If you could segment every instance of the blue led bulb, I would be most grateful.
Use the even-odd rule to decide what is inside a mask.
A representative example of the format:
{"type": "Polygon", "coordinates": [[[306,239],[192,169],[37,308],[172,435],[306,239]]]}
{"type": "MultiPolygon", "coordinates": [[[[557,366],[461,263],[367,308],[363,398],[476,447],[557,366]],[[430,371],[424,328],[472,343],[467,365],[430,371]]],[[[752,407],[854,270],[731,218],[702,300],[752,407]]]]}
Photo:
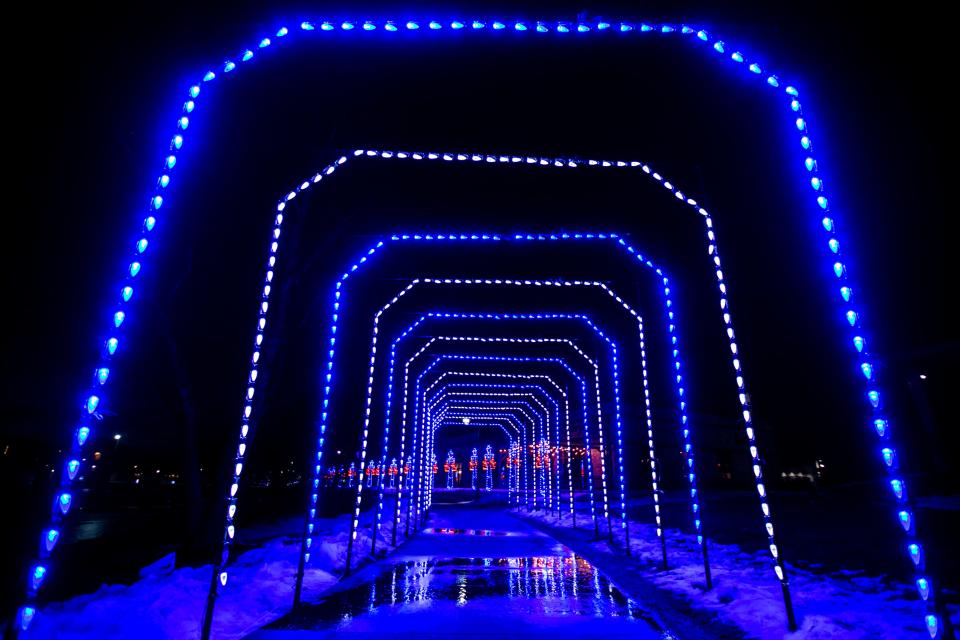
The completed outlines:
{"type": "Polygon", "coordinates": [[[60,535],[59,530],[52,528],[44,532],[42,539],[43,549],[48,553],[50,553],[56,545],[60,535]]]}
{"type": "Polygon", "coordinates": [[[905,497],[905,486],[902,480],[898,479],[892,479],[890,482],[891,488],[894,494],[898,501],[902,501],[905,497]]]}
{"type": "Polygon", "coordinates": [[[39,589],[43,582],[47,571],[46,566],[38,565],[33,568],[30,577],[30,581],[32,590],[35,591],[39,589]]]}
{"type": "Polygon", "coordinates": [[[876,432],[878,436],[882,438],[886,436],[887,425],[887,421],[882,419],[875,419],[873,423],[876,432]]]}

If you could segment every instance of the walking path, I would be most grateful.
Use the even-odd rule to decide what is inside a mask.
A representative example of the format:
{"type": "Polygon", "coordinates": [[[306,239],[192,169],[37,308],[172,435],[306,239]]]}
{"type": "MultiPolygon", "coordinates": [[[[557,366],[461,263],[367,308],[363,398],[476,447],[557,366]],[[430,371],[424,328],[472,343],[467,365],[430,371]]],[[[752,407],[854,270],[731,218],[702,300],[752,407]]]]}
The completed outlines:
{"type": "Polygon", "coordinates": [[[495,496],[486,494],[477,503],[452,505],[434,504],[426,527],[389,556],[360,570],[323,595],[317,604],[309,604],[248,637],[252,640],[286,640],[290,638],[368,637],[411,633],[420,638],[493,638],[522,636],[588,638],[593,637],[662,640],[677,637],[665,631],[653,614],[630,598],[594,566],[528,520],[512,515],[495,496]]]}

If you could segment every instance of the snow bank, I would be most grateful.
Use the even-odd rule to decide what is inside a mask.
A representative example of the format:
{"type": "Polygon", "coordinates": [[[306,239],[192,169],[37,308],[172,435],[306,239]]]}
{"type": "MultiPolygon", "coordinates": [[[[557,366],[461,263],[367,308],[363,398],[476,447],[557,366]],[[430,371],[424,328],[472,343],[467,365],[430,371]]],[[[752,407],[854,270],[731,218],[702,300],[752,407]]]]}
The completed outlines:
{"type": "MultiPolygon", "coordinates": [[[[693,537],[674,530],[666,530],[670,570],[661,571],[662,551],[653,526],[630,521],[632,560],[624,559],[623,536],[618,532],[618,547],[614,548],[604,541],[591,543],[595,552],[617,556],[618,562],[636,562],[648,568],[647,579],[659,587],[684,596],[692,606],[714,612],[721,621],[735,625],[754,638],[787,638],[791,640],[819,640],[831,638],[888,640],[929,637],[922,623],[923,610],[914,586],[884,576],[876,577],[853,571],[814,572],[788,565],[786,570],[800,630],[787,634],[782,592],[767,552],[748,553],[733,545],[708,543],[714,589],[706,592],[702,557],[693,537]]],[[[577,516],[578,530],[591,527],[589,517],[577,516]]],[[[540,517],[549,526],[558,526],[556,515],[540,517]]],[[[572,523],[569,514],[564,514],[559,526],[570,527],[572,523]]]]}
{"type": "MultiPolygon", "coordinates": [[[[141,570],[142,579],[131,585],[105,585],[95,592],[46,606],[31,627],[31,637],[64,640],[89,640],[107,638],[136,638],[143,640],[198,637],[203,609],[212,574],[212,566],[174,569],[172,554],[141,570]]],[[[212,637],[222,639],[239,638],[282,614],[291,605],[300,542],[289,539],[277,539],[240,555],[229,569],[229,580],[217,603],[212,637]]],[[[312,568],[305,577],[305,587],[313,591],[324,589],[336,580],[328,571],[312,568]]]]}
{"type": "MultiPolygon", "coordinates": [[[[140,640],[197,638],[212,574],[212,565],[175,569],[173,553],[141,569],[140,580],[131,585],[104,585],[95,592],[45,606],[31,625],[31,639],[88,640],[110,638],[136,638],[140,640]]],[[[282,531],[296,530],[298,525],[251,528],[244,532],[247,544],[256,539],[260,546],[238,555],[228,567],[228,581],[216,604],[212,638],[227,640],[241,638],[287,612],[292,602],[300,543],[296,536],[281,535],[282,531]]],[[[315,597],[334,583],[345,567],[349,519],[341,517],[319,521],[312,554],[304,579],[304,600],[315,597]]],[[[354,567],[369,557],[371,548],[370,526],[361,526],[354,542],[352,563],[354,567]]],[[[392,527],[384,526],[378,533],[378,552],[393,550],[389,544],[392,527]]]]}

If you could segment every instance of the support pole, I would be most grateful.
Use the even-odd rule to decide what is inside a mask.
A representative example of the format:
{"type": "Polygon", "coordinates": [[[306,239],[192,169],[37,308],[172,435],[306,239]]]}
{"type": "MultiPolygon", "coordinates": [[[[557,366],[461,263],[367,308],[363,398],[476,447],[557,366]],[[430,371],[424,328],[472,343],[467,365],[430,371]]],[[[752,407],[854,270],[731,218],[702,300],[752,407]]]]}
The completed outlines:
{"type": "Polygon", "coordinates": [[[661,527],[661,536],[660,534],[663,566],[663,570],[665,571],[669,569],[668,562],[667,548],[665,538],[665,532],[661,527]]]}
{"type": "Polygon", "coordinates": [[[790,591],[788,581],[784,573],[784,578],[781,582],[781,586],[788,626],[788,630],[791,632],[797,631],[798,627],[795,615],[790,591]]]}
{"type": "Polygon", "coordinates": [[[403,467],[403,463],[401,459],[401,467],[397,474],[398,478],[398,486],[394,496],[395,500],[394,517],[392,526],[391,543],[395,548],[397,544],[397,532],[400,514],[400,507],[403,484],[406,480],[402,470],[403,467]]]}
{"type": "MultiPolygon", "coordinates": [[[[703,535],[701,544],[706,584],[706,590],[712,590],[713,586],[712,581],[712,576],[708,553],[708,541],[705,535],[703,535]]],[[[790,615],[792,615],[792,606],[791,608],[790,615]]]]}
{"type": "Polygon", "coordinates": [[[623,522],[625,535],[625,539],[626,555],[631,556],[632,554],[630,546],[629,520],[625,518],[623,522]]]}
{"type": "MultiPolygon", "coordinates": [[[[301,550],[299,555],[298,566],[295,583],[293,606],[293,610],[297,609],[301,603],[302,589],[305,571],[306,555],[308,552],[307,543],[311,518],[309,507],[305,513],[301,544],[301,550]]],[[[307,484],[308,504],[312,504],[311,495],[311,487],[307,484]]],[[[312,505],[311,508],[316,508],[316,505],[312,505]]]]}

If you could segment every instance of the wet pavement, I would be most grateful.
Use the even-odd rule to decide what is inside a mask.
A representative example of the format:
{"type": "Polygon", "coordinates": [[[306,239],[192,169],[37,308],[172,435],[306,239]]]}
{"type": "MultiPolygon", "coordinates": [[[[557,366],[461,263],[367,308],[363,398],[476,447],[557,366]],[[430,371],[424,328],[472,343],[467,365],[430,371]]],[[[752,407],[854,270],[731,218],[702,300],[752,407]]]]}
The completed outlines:
{"type": "Polygon", "coordinates": [[[482,637],[497,638],[522,635],[546,637],[666,639],[677,637],[662,629],[655,616],[626,595],[592,564],[570,551],[551,536],[504,512],[504,505],[435,505],[427,528],[403,545],[396,554],[361,570],[323,595],[319,600],[253,634],[250,639],[365,637],[412,633],[418,638],[482,637]]]}

